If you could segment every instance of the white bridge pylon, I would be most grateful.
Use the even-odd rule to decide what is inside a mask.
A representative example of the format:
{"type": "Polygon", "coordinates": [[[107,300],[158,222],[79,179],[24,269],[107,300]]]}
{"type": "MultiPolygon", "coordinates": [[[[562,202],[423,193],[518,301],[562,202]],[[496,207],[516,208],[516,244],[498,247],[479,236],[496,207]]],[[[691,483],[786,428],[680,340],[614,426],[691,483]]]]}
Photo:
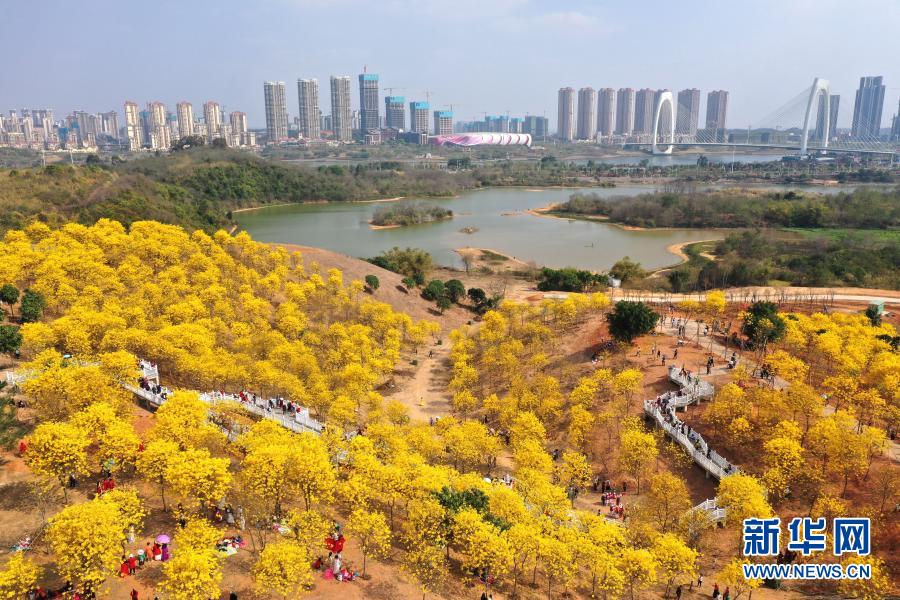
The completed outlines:
{"type": "Polygon", "coordinates": [[[811,88],[804,116],[800,152],[800,156],[805,156],[807,152],[810,118],[812,111],[816,105],[816,101],[820,94],[824,95],[823,117],[822,119],[824,126],[824,136],[818,135],[822,138],[823,148],[827,148],[830,134],[830,85],[828,80],[817,78],[816,77],[811,88]]]}
{"type": "Polygon", "coordinates": [[[655,155],[660,154],[668,155],[672,154],[675,141],[675,114],[674,97],[671,91],[667,90],[660,93],[656,103],[654,114],[652,137],[651,153],[655,155]],[[660,149],[658,145],[659,125],[660,118],[662,115],[662,109],[665,104],[668,104],[669,114],[668,140],[664,143],[668,144],[664,149],[660,149]]]}

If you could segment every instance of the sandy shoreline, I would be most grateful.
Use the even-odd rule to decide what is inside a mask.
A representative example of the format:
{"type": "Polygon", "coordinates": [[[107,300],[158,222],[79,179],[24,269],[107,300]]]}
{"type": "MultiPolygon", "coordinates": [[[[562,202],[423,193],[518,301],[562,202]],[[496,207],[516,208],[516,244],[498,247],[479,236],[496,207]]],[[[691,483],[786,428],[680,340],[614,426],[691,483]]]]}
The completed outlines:
{"type": "Polygon", "coordinates": [[[468,247],[457,248],[452,250],[457,254],[464,259],[468,257],[471,261],[471,267],[477,269],[484,266],[494,270],[501,270],[508,271],[529,269],[535,266],[508,254],[490,248],[472,247],[468,247]],[[504,257],[506,260],[498,261],[493,261],[481,258],[484,252],[489,252],[504,257]]]}
{"type": "MultiPolygon", "coordinates": [[[[684,247],[694,244],[719,241],[724,238],[718,238],[699,240],[695,240],[671,244],[665,248],[667,251],[678,256],[681,260],[681,264],[682,264],[690,260],[690,256],[684,252],[684,247]]],[[[670,268],[669,266],[664,268],[670,268]]]]}

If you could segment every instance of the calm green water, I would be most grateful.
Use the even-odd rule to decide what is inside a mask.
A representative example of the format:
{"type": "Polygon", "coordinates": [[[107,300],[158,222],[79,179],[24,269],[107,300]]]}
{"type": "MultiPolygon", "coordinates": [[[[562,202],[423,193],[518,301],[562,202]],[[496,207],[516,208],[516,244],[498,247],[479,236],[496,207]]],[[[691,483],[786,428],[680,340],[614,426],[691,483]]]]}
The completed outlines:
{"type": "MultiPolygon", "coordinates": [[[[324,248],[358,257],[371,257],[394,246],[423,248],[440,264],[461,267],[461,261],[453,249],[467,246],[489,248],[541,265],[556,267],[570,266],[603,271],[627,254],[646,268],[659,268],[677,262],[677,257],[665,249],[671,244],[722,237],[722,233],[708,230],[627,231],[615,226],[601,223],[533,216],[521,212],[566,200],[575,189],[546,189],[531,191],[520,188],[493,188],[466,193],[453,199],[425,199],[421,201],[446,207],[454,212],[453,220],[391,229],[372,230],[368,224],[378,203],[341,203],[276,206],[237,214],[241,227],[259,241],[290,243],[324,248]],[[459,231],[468,226],[479,230],[471,235],[459,231]]],[[[592,192],[607,196],[634,195],[657,190],[655,185],[634,185],[611,188],[589,188],[592,192]]]]}

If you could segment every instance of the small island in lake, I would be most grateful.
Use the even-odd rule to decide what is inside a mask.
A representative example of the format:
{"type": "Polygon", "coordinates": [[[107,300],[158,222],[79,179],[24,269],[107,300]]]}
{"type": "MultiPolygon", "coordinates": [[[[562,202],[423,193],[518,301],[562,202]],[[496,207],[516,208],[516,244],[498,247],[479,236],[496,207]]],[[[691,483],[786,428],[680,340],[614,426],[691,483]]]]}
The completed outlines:
{"type": "Polygon", "coordinates": [[[376,228],[398,227],[450,219],[453,215],[453,211],[442,207],[419,202],[415,203],[407,202],[395,203],[379,207],[374,213],[369,225],[376,228]]]}

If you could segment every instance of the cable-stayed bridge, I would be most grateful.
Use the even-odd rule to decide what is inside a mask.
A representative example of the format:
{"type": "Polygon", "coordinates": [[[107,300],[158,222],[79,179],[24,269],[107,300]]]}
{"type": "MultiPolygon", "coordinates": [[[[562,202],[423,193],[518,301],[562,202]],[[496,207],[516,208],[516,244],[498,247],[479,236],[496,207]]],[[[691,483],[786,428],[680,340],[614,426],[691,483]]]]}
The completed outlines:
{"type": "Polygon", "coordinates": [[[671,154],[676,147],[768,148],[795,151],[802,156],[819,153],[856,153],[886,155],[900,154],[900,142],[883,140],[878,134],[880,127],[875,127],[875,132],[850,136],[833,131],[837,107],[832,107],[830,84],[826,79],[816,78],[812,84],[741,132],[737,129],[698,129],[696,133],[686,132],[681,122],[683,115],[678,114],[674,94],[667,90],[657,94],[654,110],[652,135],[636,142],[627,142],[625,146],[649,147],[652,154],[671,154]]]}

